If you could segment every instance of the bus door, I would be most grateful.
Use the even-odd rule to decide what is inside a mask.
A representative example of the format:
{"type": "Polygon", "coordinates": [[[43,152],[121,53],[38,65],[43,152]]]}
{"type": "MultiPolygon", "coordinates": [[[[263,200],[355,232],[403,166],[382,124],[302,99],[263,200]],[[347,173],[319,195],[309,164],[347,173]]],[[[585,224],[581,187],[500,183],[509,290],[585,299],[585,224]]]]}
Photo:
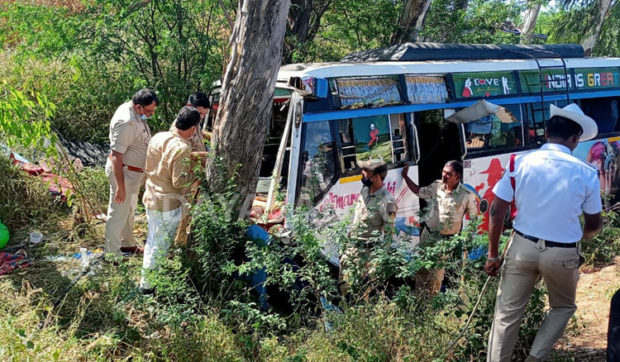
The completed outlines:
{"type": "MultiPolygon", "coordinates": [[[[452,160],[461,160],[464,155],[462,144],[462,126],[453,122],[448,121],[444,118],[448,112],[441,109],[416,112],[414,114],[414,119],[419,131],[420,159],[418,164],[419,174],[419,186],[423,187],[428,185],[441,178],[442,169],[446,162],[452,160]]],[[[420,206],[422,210],[428,206],[425,200],[420,200],[420,206]]]]}
{"type": "Polygon", "coordinates": [[[267,228],[284,222],[284,208],[287,192],[288,182],[292,135],[295,124],[295,115],[301,106],[299,98],[294,103],[291,96],[291,100],[274,104],[274,106],[262,155],[258,181],[256,189],[256,195],[252,207],[250,217],[260,224],[267,228]]]}

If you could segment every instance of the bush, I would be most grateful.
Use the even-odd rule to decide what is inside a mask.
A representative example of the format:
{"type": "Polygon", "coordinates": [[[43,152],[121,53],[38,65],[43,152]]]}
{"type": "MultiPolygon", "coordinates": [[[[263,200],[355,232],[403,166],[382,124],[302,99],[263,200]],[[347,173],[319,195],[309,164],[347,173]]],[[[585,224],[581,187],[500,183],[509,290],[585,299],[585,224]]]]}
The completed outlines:
{"type": "Polygon", "coordinates": [[[90,201],[94,209],[98,212],[106,213],[109,200],[109,181],[105,173],[104,167],[85,167],[78,175],[81,181],[86,198],[90,201]]]}
{"type": "Polygon", "coordinates": [[[4,79],[10,84],[19,85],[19,90],[44,94],[56,107],[55,113],[51,120],[52,128],[64,135],[68,139],[99,143],[104,143],[108,141],[108,129],[110,120],[117,106],[130,99],[139,86],[131,84],[127,84],[126,80],[131,79],[121,66],[111,64],[101,65],[89,63],[76,57],[71,59],[59,58],[52,60],[47,60],[34,56],[23,55],[17,58],[13,52],[7,51],[0,54],[0,77],[4,79]]]}
{"type": "Polygon", "coordinates": [[[620,214],[616,211],[613,210],[602,213],[604,221],[603,228],[594,238],[581,241],[582,255],[584,256],[586,265],[591,266],[606,265],[613,261],[616,256],[620,254],[620,214]]]}
{"type": "Polygon", "coordinates": [[[10,230],[14,230],[46,217],[50,211],[61,208],[61,203],[53,197],[48,190],[45,182],[22,171],[11,163],[13,162],[4,155],[0,155],[0,191],[0,219],[10,230]]]}

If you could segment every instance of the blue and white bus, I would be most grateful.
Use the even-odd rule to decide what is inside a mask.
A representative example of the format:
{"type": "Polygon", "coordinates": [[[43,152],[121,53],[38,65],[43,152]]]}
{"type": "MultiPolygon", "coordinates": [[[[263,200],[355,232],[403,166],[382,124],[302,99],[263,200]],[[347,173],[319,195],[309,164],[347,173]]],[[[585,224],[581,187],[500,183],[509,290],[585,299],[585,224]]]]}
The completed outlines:
{"type": "Polygon", "coordinates": [[[399,232],[418,235],[419,209],[425,205],[406,186],[401,175],[402,166],[409,163],[409,176],[422,187],[439,178],[446,160],[462,160],[464,167],[464,183],[477,194],[480,214],[484,215],[482,229],[486,228],[488,208],[493,198],[492,187],[499,180],[511,154],[539,147],[544,141],[544,129],[550,105],[563,106],[573,101],[598,123],[599,133],[596,139],[581,143],[573,154],[599,167],[602,190],[615,200],[620,184],[620,121],[620,58],[585,58],[580,46],[495,46],[407,44],[351,57],[352,61],[334,63],[296,64],[282,66],[278,75],[270,133],[263,154],[263,161],[254,212],[257,217],[264,212],[269,215],[268,225],[284,221],[280,213],[273,211],[276,190],[283,195],[286,205],[304,205],[322,212],[329,209],[342,216],[355,204],[361,188],[359,162],[368,158],[381,158],[388,163],[389,169],[385,184],[398,203],[396,225],[399,232]]]}

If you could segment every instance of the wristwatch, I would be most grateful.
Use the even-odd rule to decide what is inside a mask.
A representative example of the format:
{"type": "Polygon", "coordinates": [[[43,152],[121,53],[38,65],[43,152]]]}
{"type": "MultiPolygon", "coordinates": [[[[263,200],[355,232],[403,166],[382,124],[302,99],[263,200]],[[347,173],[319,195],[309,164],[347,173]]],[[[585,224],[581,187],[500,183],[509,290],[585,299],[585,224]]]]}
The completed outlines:
{"type": "Polygon", "coordinates": [[[499,257],[489,257],[488,253],[487,252],[486,257],[487,261],[492,262],[496,262],[500,260],[499,257]]]}

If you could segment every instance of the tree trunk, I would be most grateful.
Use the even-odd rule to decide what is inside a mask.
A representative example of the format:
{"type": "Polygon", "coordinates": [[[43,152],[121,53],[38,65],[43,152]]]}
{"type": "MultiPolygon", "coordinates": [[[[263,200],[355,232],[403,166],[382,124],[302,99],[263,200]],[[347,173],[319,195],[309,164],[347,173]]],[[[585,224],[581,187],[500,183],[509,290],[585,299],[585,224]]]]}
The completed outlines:
{"type": "Polygon", "coordinates": [[[311,15],[313,7],[313,0],[291,0],[291,5],[288,20],[290,31],[295,34],[296,38],[302,42],[306,40],[309,32],[311,15]]]}
{"type": "Polygon", "coordinates": [[[273,93],[282,53],[282,43],[290,0],[240,0],[238,7],[237,17],[230,40],[231,54],[223,80],[218,113],[213,134],[213,151],[218,157],[208,159],[206,170],[207,181],[211,192],[220,193],[226,190],[226,181],[234,176],[236,181],[235,190],[240,199],[231,201],[231,207],[235,207],[239,217],[245,216],[253,200],[261,162],[261,157],[273,106],[273,93]]]}
{"type": "MultiPolygon", "coordinates": [[[[591,20],[594,20],[593,26],[591,28],[592,32],[588,34],[584,40],[582,41],[582,45],[585,51],[586,56],[590,56],[594,47],[599,39],[603,25],[608,16],[609,16],[612,2],[612,0],[599,0],[593,6],[597,7],[596,17],[591,20]]],[[[617,3],[613,5],[617,7],[617,3]]]]}
{"type": "Polygon", "coordinates": [[[291,4],[288,19],[288,31],[287,38],[284,45],[283,55],[284,63],[291,63],[294,50],[301,51],[305,48],[304,44],[313,40],[320,26],[321,18],[331,4],[333,0],[291,0],[291,4]]]}
{"type": "Polygon", "coordinates": [[[525,21],[521,33],[521,44],[530,44],[532,40],[537,19],[542,5],[540,1],[530,0],[529,2],[527,11],[525,17],[525,21]]]}
{"type": "Polygon", "coordinates": [[[397,44],[407,42],[415,42],[419,40],[419,34],[423,28],[427,13],[433,0],[406,0],[405,6],[399,21],[399,25],[392,37],[391,44],[397,44]]]}
{"type": "Polygon", "coordinates": [[[467,10],[468,4],[468,0],[456,0],[455,3],[455,9],[459,9],[464,11],[467,10]]]}

